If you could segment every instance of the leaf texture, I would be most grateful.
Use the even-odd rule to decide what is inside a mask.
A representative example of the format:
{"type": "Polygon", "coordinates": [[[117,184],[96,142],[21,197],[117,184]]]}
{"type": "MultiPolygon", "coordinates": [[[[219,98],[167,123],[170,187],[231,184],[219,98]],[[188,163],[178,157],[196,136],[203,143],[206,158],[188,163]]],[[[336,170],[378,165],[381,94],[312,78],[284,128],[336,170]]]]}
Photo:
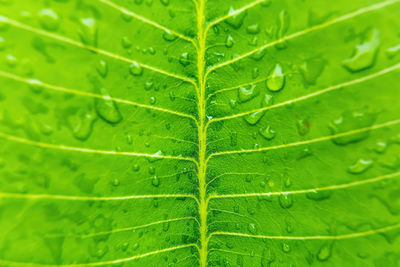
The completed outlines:
{"type": "Polygon", "coordinates": [[[400,262],[400,104],[400,0],[355,0],[351,1],[283,0],[0,0],[0,266],[361,266],[398,266],[400,262]]]}

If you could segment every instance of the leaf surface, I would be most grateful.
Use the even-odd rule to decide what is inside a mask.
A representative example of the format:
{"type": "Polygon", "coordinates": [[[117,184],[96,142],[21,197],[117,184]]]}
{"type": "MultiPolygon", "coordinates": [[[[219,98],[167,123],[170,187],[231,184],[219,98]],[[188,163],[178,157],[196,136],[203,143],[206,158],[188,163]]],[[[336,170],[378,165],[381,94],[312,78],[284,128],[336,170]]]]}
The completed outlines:
{"type": "Polygon", "coordinates": [[[399,70],[400,66],[400,0],[307,1],[297,0],[207,0],[55,0],[51,1],[15,0],[0,0],[0,266],[353,266],[395,266],[399,265],[400,203],[400,116],[399,70]]]}

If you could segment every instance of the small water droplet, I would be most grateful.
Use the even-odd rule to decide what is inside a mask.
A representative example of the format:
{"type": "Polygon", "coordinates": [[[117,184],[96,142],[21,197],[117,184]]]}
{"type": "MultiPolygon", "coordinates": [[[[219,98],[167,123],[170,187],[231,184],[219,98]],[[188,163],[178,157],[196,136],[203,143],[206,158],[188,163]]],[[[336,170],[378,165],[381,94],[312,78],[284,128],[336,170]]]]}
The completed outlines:
{"type": "Polygon", "coordinates": [[[169,42],[175,41],[177,38],[178,37],[170,32],[171,31],[166,30],[163,34],[164,41],[165,40],[169,42]]]}
{"type": "Polygon", "coordinates": [[[285,77],[282,71],[282,66],[281,68],[280,64],[276,64],[275,68],[272,71],[269,75],[268,79],[266,81],[267,88],[271,91],[275,92],[281,90],[284,86],[285,81],[285,77]]]}
{"type": "Polygon", "coordinates": [[[185,53],[182,53],[179,59],[180,64],[181,64],[185,67],[190,64],[189,55],[187,52],[183,52],[185,53]]]}
{"type": "Polygon", "coordinates": [[[323,191],[315,191],[307,193],[306,196],[308,199],[318,201],[329,199],[331,195],[331,191],[321,190],[323,191]]]}
{"type": "Polygon", "coordinates": [[[371,167],[372,167],[373,163],[373,161],[371,160],[363,159],[359,159],[352,165],[348,167],[348,172],[352,174],[359,174],[364,172],[371,167]]]}
{"type": "Polygon", "coordinates": [[[247,14],[247,11],[241,12],[240,12],[237,14],[235,14],[236,12],[234,8],[232,7],[231,6],[228,15],[230,15],[230,16],[225,22],[229,25],[236,29],[238,29],[242,26],[244,19],[247,14]]]}
{"type": "Polygon", "coordinates": [[[400,44],[397,45],[393,47],[391,47],[386,50],[387,56],[389,59],[393,58],[398,54],[400,53],[400,44]]]}
{"type": "Polygon", "coordinates": [[[122,37],[121,43],[123,48],[128,49],[132,46],[132,42],[130,40],[127,36],[123,36],[125,37],[122,37]]]}
{"type": "Polygon", "coordinates": [[[281,206],[281,207],[286,209],[292,207],[293,203],[292,195],[283,193],[279,195],[279,202],[281,206]]]}
{"type": "Polygon", "coordinates": [[[104,120],[109,123],[114,124],[119,123],[122,119],[122,117],[115,102],[111,99],[111,97],[108,92],[105,88],[101,88],[100,90],[100,94],[104,97],[100,99],[98,98],[95,99],[95,106],[97,114],[104,120]]]}
{"type": "Polygon", "coordinates": [[[262,129],[260,129],[260,133],[264,138],[268,140],[272,140],[275,136],[275,131],[270,127],[272,126],[267,126],[266,128],[262,129]]]}
{"type": "Polygon", "coordinates": [[[260,32],[260,28],[258,24],[251,24],[253,25],[249,25],[246,30],[248,30],[246,31],[250,34],[258,34],[260,32]]]}
{"type": "Polygon", "coordinates": [[[33,78],[28,80],[29,88],[33,91],[31,92],[38,93],[42,92],[43,88],[43,86],[42,82],[36,79],[33,78]]]}
{"type": "Polygon", "coordinates": [[[322,245],[319,250],[317,255],[317,259],[320,261],[326,261],[331,256],[333,243],[328,243],[323,245],[322,245]]]}
{"type": "Polygon", "coordinates": [[[152,179],[152,185],[156,187],[158,187],[160,185],[160,181],[158,177],[156,176],[155,175],[152,179]]]}
{"type": "Polygon", "coordinates": [[[370,35],[367,40],[363,43],[356,46],[355,51],[352,57],[343,61],[343,65],[349,70],[353,72],[361,71],[370,67],[374,64],[375,60],[379,47],[381,43],[380,38],[380,33],[378,29],[373,29],[370,33],[370,35]]]}
{"type": "Polygon", "coordinates": [[[283,242],[282,247],[283,252],[288,253],[291,251],[290,245],[286,243],[284,243],[283,242]]]}
{"type": "Polygon", "coordinates": [[[230,35],[228,35],[225,42],[225,46],[228,48],[229,48],[233,47],[234,43],[233,37],[230,35]]]}
{"type": "Polygon", "coordinates": [[[238,96],[241,103],[246,102],[252,99],[258,95],[259,93],[259,91],[256,85],[253,84],[246,87],[243,86],[238,89],[238,96]]]}
{"type": "Polygon", "coordinates": [[[263,111],[257,111],[259,112],[255,112],[248,115],[244,118],[246,122],[250,124],[250,125],[254,125],[258,123],[258,122],[263,116],[265,112],[263,111]]]}
{"type": "Polygon", "coordinates": [[[130,65],[130,69],[129,70],[131,74],[135,76],[139,76],[142,75],[143,71],[142,67],[135,61],[130,65]]]}
{"type": "Polygon", "coordinates": [[[79,140],[83,141],[87,140],[92,132],[93,128],[93,124],[96,120],[96,116],[90,113],[84,113],[78,122],[75,126],[72,131],[75,138],[79,140]]]}
{"type": "Polygon", "coordinates": [[[54,31],[58,29],[60,21],[59,22],[59,18],[56,12],[53,10],[49,8],[45,8],[41,10],[40,10],[38,14],[40,23],[43,28],[50,31],[54,31]]]}
{"type": "Polygon", "coordinates": [[[96,67],[97,71],[101,77],[102,76],[104,79],[107,75],[108,71],[108,67],[107,63],[103,60],[100,60],[97,65],[96,67]]]}
{"type": "Polygon", "coordinates": [[[81,40],[84,44],[93,46],[97,46],[97,23],[95,19],[90,17],[88,18],[84,18],[80,19],[79,23],[80,23],[79,35],[81,39],[81,40]]]}

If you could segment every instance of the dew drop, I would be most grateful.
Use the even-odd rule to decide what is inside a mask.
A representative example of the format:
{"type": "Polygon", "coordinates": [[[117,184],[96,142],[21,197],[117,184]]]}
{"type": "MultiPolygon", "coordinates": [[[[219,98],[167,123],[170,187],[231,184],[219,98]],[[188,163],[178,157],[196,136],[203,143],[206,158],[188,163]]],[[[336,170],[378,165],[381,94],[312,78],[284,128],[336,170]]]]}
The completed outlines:
{"type": "Polygon", "coordinates": [[[266,81],[267,88],[271,91],[275,92],[280,90],[283,88],[285,81],[285,77],[282,71],[282,66],[281,68],[280,64],[277,64],[270,74],[266,81]]]}
{"type": "Polygon", "coordinates": [[[233,37],[230,35],[228,35],[225,42],[225,46],[228,48],[229,48],[233,47],[234,43],[233,37]]]}
{"type": "Polygon", "coordinates": [[[256,234],[257,232],[255,224],[251,223],[249,224],[248,225],[248,231],[252,234],[256,234]]]}
{"type": "Polygon", "coordinates": [[[115,186],[119,186],[120,184],[120,183],[119,179],[115,178],[112,183],[114,187],[115,186]]]}
{"type": "Polygon", "coordinates": [[[59,18],[56,12],[53,10],[49,8],[45,8],[45,9],[40,10],[38,14],[40,23],[43,28],[50,31],[54,31],[58,29],[59,25],[59,18]]]}
{"type": "Polygon", "coordinates": [[[320,261],[324,261],[328,260],[331,255],[332,251],[332,244],[323,244],[325,245],[321,246],[319,250],[317,255],[317,259],[320,261]]]}
{"type": "Polygon", "coordinates": [[[102,60],[100,60],[97,65],[96,68],[96,69],[100,76],[102,76],[104,79],[107,75],[108,71],[108,66],[106,62],[102,60]]]}
{"type": "Polygon", "coordinates": [[[249,25],[246,30],[248,30],[246,31],[250,34],[258,34],[260,32],[260,28],[258,24],[251,24],[253,25],[249,25]]]}
{"type": "Polygon", "coordinates": [[[346,59],[342,62],[345,67],[349,70],[353,72],[361,71],[370,67],[374,64],[377,53],[381,43],[380,38],[380,33],[378,29],[373,29],[370,33],[368,40],[363,43],[356,46],[355,51],[352,57],[348,59],[346,59]]]}
{"type": "Polygon", "coordinates": [[[275,136],[275,131],[270,127],[272,126],[267,126],[266,128],[262,129],[260,129],[260,133],[264,138],[268,140],[272,140],[275,136]]]}
{"type": "Polygon", "coordinates": [[[122,120],[122,117],[115,102],[111,99],[111,97],[108,92],[105,88],[101,88],[100,90],[100,94],[103,95],[101,99],[96,98],[95,101],[95,106],[97,114],[105,121],[112,124],[116,124],[122,120]]]}
{"type": "Polygon", "coordinates": [[[155,175],[152,179],[152,185],[156,187],[158,187],[160,185],[160,181],[158,177],[156,176],[155,175]]]}
{"type": "Polygon", "coordinates": [[[396,56],[396,55],[400,53],[400,44],[397,45],[393,47],[391,47],[386,50],[387,56],[387,57],[391,59],[392,58],[396,56]]]}
{"type": "Polygon", "coordinates": [[[121,43],[123,48],[128,49],[132,46],[132,43],[128,37],[124,36],[125,37],[122,37],[121,43]]]}
{"type": "Polygon", "coordinates": [[[372,167],[373,163],[373,161],[371,160],[363,159],[359,159],[352,165],[348,167],[348,172],[352,174],[359,174],[364,172],[371,167],[372,167]]]}
{"type": "Polygon", "coordinates": [[[288,253],[291,251],[290,245],[286,243],[284,243],[283,242],[282,247],[283,252],[288,253]]]}
{"type": "MultiPolygon", "coordinates": [[[[282,10],[279,14],[278,19],[278,29],[276,34],[276,38],[277,40],[282,39],[285,35],[289,27],[290,19],[289,15],[286,10],[282,10]]],[[[287,45],[285,41],[283,42],[281,42],[276,45],[276,48],[281,49],[283,49],[287,47],[287,45]]]]}
{"type": "Polygon", "coordinates": [[[259,92],[256,85],[253,84],[247,87],[247,88],[243,86],[238,89],[238,96],[241,103],[246,102],[252,99],[257,96],[259,92]]]}
{"type": "Polygon", "coordinates": [[[185,67],[190,64],[189,55],[187,52],[183,52],[185,53],[182,53],[179,59],[180,64],[184,66],[185,67]]]}
{"type": "MultiPolygon", "coordinates": [[[[336,135],[342,133],[349,132],[356,129],[366,128],[370,126],[375,122],[376,116],[372,113],[367,113],[355,111],[353,112],[345,111],[341,117],[331,122],[330,126],[332,134],[336,135]]],[[[358,142],[368,137],[369,131],[365,131],[345,136],[343,136],[332,139],[333,142],[338,145],[346,145],[350,143],[358,142]]]]}
{"type": "Polygon", "coordinates": [[[331,191],[327,191],[323,190],[324,191],[315,191],[307,193],[306,196],[308,199],[316,201],[320,201],[324,200],[329,199],[331,195],[331,191]]]}
{"type": "Polygon", "coordinates": [[[142,75],[143,71],[142,67],[135,61],[130,65],[129,69],[130,73],[134,76],[138,76],[142,75]]]}
{"type": "Polygon", "coordinates": [[[177,38],[178,37],[170,32],[171,31],[166,30],[163,34],[164,41],[165,40],[169,42],[175,41],[177,38]]]}
{"type": "Polygon", "coordinates": [[[28,80],[29,88],[33,91],[31,92],[38,93],[42,92],[43,88],[43,86],[42,82],[36,79],[33,78],[28,80]]]}
{"type": "Polygon", "coordinates": [[[90,113],[85,113],[80,119],[72,131],[75,138],[81,141],[84,141],[88,139],[92,132],[93,128],[93,124],[96,119],[96,116],[90,113]]]}
{"type": "Polygon", "coordinates": [[[387,148],[388,145],[387,142],[386,142],[382,140],[378,140],[380,141],[376,142],[374,149],[375,152],[383,154],[387,148]]]}
{"type": "Polygon", "coordinates": [[[226,23],[236,29],[238,29],[242,26],[244,19],[247,14],[247,12],[246,11],[235,14],[237,11],[232,7],[231,6],[228,15],[230,16],[226,21],[226,23]]]}
{"type": "Polygon", "coordinates": [[[292,207],[293,203],[292,195],[283,193],[279,195],[279,202],[281,206],[281,207],[286,209],[292,207]]]}
{"type": "Polygon", "coordinates": [[[259,112],[255,112],[248,115],[244,118],[246,122],[250,124],[250,125],[254,125],[258,123],[258,122],[263,116],[265,112],[263,111],[257,111],[259,112]]]}
{"type": "Polygon", "coordinates": [[[95,19],[90,17],[88,18],[83,18],[79,21],[80,23],[79,35],[80,37],[82,42],[87,45],[96,46],[97,44],[97,24],[95,19]]]}

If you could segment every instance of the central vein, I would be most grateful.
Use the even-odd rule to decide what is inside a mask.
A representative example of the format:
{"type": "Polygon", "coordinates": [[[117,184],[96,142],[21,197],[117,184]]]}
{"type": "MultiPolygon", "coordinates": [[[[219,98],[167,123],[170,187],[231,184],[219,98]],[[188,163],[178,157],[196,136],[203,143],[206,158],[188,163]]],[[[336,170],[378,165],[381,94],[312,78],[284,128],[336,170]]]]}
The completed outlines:
{"type": "Polygon", "coordinates": [[[198,43],[197,59],[198,79],[198,114],[199,118],[198,133],[198,148],[199,146],[198,165],[199,197],[200,235],[200,263],[201,267],[205,267],[207,264],[207,255],[208,251],[207,244],[207,216],[206,181],[206,144],[207,140],[206,131],[206,126],[205,122],[206,118],[205,84],[205,48],[206,44],[205,17],[205,0],[199,0],[197,4],[197,21],[198,43]]]}

